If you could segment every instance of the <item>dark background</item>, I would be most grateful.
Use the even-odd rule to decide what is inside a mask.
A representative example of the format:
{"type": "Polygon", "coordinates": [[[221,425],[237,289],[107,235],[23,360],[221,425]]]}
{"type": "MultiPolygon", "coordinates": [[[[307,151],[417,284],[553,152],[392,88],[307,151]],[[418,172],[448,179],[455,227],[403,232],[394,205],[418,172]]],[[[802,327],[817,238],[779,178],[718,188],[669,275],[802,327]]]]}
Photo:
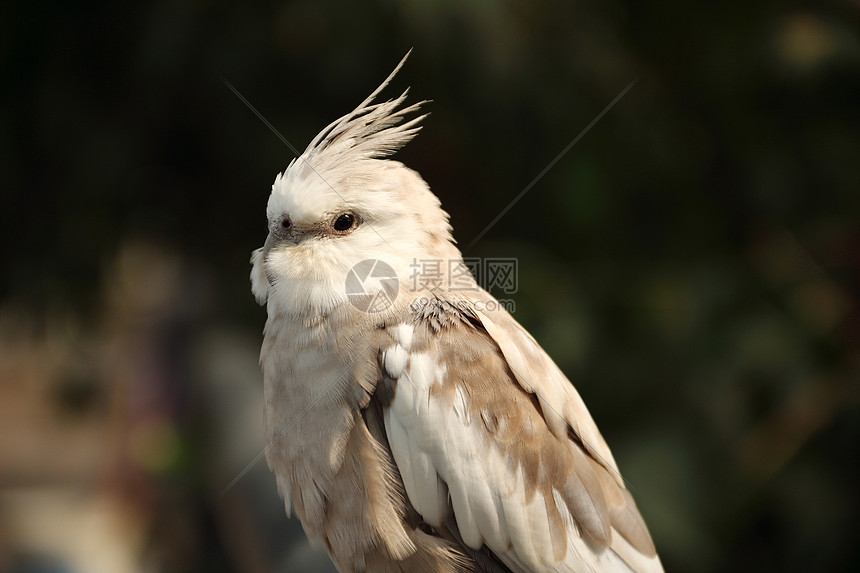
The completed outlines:
{"type": "Polygon", "coordinates": [[[272,181],[294,155],[221,81],[226,78],[299,150],[327,123],[352,109],[384,78],[410,47],[414,53],[385,96],[411,86],[411,100],[432,99],[423,132],[396,157],[423,175],[451,214],[457,240],[467,246],[632,80],[639,80],[466,255],[519,259],[515,314],[574,381],[614,451],[669,571],[858,571],[860,512],[860,318],[857,295],[860,248],[860,46],[857,1],[724,3],[603,1],[549,2],[328,2],[240,3],[158,1],[116,4],[35,2],[6,4],[0,24],[3,87],[0,138],[2,274],[0,278],[0,572],[316,571],[324,560],[304,547],[298,524],[286,519],[264,461],[227,487],[262,449],[260,378],[256,360],[265,314],[249,294],[248,256],[265,238],[265,204],[272,181]]]}

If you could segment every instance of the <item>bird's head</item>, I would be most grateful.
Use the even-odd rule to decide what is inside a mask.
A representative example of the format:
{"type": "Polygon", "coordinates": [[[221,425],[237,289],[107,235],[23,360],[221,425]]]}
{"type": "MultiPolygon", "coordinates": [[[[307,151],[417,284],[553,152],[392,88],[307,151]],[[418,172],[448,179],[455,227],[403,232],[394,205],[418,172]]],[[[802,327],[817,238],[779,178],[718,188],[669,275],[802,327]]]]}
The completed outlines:
{"type": "Polygon", "coordinates": [[[346,300],[345,281],[347,274],[358,263],[370,259],[382,260],[393,269],[401,280],[406,280],[416,259],[449,259],[461,257],[451,238],[451,227],[438,199],[419,175],[398,162],[385,158],[407,143],[418,132],[421,116],[402,122],[404,117],[417,110],[422,103],[402,107],[407,92],[393,100],[374,104],[373,100],[403,65],[403,60],[385,82],[353,111],[326,127],[274,182],[267,208],[268,236],[263,247],[252,254],[252,291],[261,304],[267,301],[280,312],[324,314],[346,300]]]}

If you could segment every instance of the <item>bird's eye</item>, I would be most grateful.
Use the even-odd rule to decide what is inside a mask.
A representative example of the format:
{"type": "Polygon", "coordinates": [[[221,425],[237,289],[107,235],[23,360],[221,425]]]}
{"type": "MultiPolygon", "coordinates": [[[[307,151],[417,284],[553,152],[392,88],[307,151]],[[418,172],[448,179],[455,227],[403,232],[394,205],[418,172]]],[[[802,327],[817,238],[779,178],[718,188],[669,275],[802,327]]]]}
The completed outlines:
{"type": "Polygon", "coordinates": [[[288,215],[284,214],[269,223],[269,231],[276,237],[283,239],[287,239],[292,231],[293,226],[291,218],[288,215]]]}
{"type": "Polygon", "coordinates": [[[347,231],[356,226],[356,217],[351,213],[342,213],[334,220],[333,225],[334,230],[339,232],[343,232],[347,231]]]}

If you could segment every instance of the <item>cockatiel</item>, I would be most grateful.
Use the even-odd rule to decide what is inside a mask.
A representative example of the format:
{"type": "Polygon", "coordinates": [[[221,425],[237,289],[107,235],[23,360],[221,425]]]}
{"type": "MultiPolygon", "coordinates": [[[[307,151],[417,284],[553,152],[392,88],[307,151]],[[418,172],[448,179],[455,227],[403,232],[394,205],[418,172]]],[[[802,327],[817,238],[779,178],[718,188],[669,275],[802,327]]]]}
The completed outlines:
{"type": "Polygon", "coordinates": [[[355,110],[327,126],[275,181],[267,204],[268,234],[264,246],[252,253],[252,291],[268,313],[260,359],[264,377],[265,411],[269,444],[266,455],[289,515],[294,508],[311,543],[324,546],[341,572],[662,572],[652,540],[607,446],[576,390],[528,332],[469,276],[467,289],[460,274],[455,289],[448,272],[427,281],[414,281],[416,259],[462,265],[462,255],[454,245],[448,215],[418,173],[387,157],[414,137],[424,116],[406,120],[422,103],[403,107],[407,93],[384,103],[372,103],[403,63],[355,110]]]}

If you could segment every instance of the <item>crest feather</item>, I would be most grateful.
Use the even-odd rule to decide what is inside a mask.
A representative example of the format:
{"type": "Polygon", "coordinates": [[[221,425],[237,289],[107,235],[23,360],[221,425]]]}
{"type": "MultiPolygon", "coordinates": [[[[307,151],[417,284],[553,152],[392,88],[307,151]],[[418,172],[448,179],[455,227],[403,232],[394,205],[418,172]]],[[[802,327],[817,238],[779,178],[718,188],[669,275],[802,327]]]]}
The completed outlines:
{"type": "Polygon", "coordinates": [[[408,93],[408,89],[395,99],[373,104],[373,101],[399,71],[410,54],[410,50],[386,79],[363,101],[351,112],[330,124],[315,137],[297,161],[309,165],[315,170],[329,171],[344,162],[353,162],[365,159],[375,159],[391,155],[412,139],[422,127],[418,124],[427,114],[422,115],[401,123],[406,116],[418,110],[427,101],[423,101],[401,108],[408,93]]]}

